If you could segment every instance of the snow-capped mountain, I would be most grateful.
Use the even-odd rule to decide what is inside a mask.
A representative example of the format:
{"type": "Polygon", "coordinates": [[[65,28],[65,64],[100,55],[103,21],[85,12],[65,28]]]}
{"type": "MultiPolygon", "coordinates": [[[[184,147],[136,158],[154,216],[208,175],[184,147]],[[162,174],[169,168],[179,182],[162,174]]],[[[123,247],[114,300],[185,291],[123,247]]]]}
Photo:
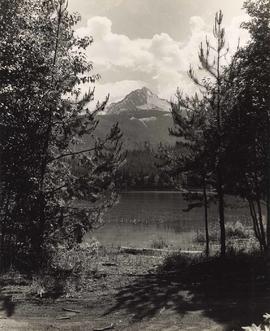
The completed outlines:
{"type": "Polygon", "coordinates": [[[107,108],[107,114],[120,114],[123,112],[127,112],[139,110],[154,110],[152,109],[168,112],[170,111],[170,105],[168,101],[160,98],[147,88],[143,87],[142,89],[138,89],[128,94],[124,99],[119,102],[110,104],[107,108]]]}
{"type": "Polygon", "coordinates": [[[144,87],[144,88],[133,91],[127,95],[124,99],[118,102],[108,105],[103,115],[98,116],[100,122],[97,129],[99,135],[104,135],[109,129],[113,123],[118,122],[123,134],[123,139],[125,148],[130,149],[140,149],[146,142],[151,144],[152,146],[156,146],[161,142],[164,144],[173,144],[176,140],[169,135],[169,128],[173,126],[173,123],[170,111],[170,103],[151,92],[148,88],[144,87]]]}

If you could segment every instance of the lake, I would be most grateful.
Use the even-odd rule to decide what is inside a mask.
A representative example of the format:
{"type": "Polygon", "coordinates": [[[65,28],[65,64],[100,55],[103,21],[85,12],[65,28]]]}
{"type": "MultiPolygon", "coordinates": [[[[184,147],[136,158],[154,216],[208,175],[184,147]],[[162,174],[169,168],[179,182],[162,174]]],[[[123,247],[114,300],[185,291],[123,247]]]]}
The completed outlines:
{"type": "MultiPolygon", "coordinates": [[[[96,230],[93,234],[104,246],[109,247],[127,246],[138,247],[152,247],[156,241],[161,240],[167,243],[169,247],[176,249],[194,249],[198,248],[198,244],[193,240],[197,232],[204,230],[203,208],[195,208],[188,212],[182,211],[187,207],[187,203],[180,192],[159,192],[137,191],[122,193],[118,204],[108,211],[104,217],[105,224],[100,229],[96,230]]],[[[250,225],[249,211],[246,203],[242,200],[230,197],[226,197],[226,222],[233,222],[240,220],[242,223],[250,225]]],[[[209,221],[211,227],[218,226],[217,205],[212,204],[209,209],[209,221]]]]}

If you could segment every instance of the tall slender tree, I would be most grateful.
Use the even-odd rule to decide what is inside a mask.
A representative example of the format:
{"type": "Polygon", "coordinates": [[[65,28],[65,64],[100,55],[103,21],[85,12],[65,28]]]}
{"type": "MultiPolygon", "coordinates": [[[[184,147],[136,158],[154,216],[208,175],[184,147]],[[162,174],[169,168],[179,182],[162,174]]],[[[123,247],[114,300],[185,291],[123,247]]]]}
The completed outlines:
{"type": "Polygon", "coordinates": [[[207,189],[211,180],[213,173],[210,168],[208,149],[206,143],[206,136],[208,128],[207,109],[208,106],[203,98],[200,99],[196,93],[194,97],[184,97],[178,90],[176,103],[172,102],[171,106],[174,123],[174,128],[170,129],[170,134],[180,139],[177,144],[178,148],[173,151],[178,154],[177,157],[167,156],[170,161],[172,173],[177,175],[179,173],[184,174],[186,178],[195,180],[197,186],[202,187],[202,194],[199,192],[193,192],[194,188],[190,187],[187,182],[185,186],[182,182],[181,188],[185,198],[188,202],[188,208],[184,211],[188,211],[194,208],[203,207],[204,211],[205,243],[206,242],[205,252],[208,257],[210,250],[209,234],[208,215],[208,208],[211,198],[208,194],[207,189]]]}
{"type": "Polygon", "coordinates": [[[222,25],[223,19],[223,14],[220,10],[216,15],[213,30],[214,43],[213,46],[207,38],[206,39],[205,47],[202,42],[199,51],[199,57],[201,68],[206,71],[209,76],[210,77],[200,80],[196,77],[192,67],[188,73],[193,80],[202,90],[203,94],[203,98],[207,99],[212,111],[212,118],[211,122],[214,145],[213,156],[216,178],[216,187],[218,199],[218,209],[220,229],[220,250],[221,256],[225,256],[226,250],[225,213],[224,210],[224,174],[223,155],[224,151],[223,136],[223,112],[226,105],[226,98],[224,94],[223,84],[227,68],[222,62],[228,53],[228,48],[226,48],[225,35],[225,30],[222,25]]]}

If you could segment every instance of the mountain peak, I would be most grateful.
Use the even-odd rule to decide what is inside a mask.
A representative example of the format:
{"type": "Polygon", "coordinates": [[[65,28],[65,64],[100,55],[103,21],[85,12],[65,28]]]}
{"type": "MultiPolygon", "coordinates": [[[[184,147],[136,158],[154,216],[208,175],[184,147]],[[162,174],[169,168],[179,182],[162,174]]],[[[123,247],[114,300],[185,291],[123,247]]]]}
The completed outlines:
{"type": "Polygon", "coordinates": [[[144,94],[152,96],[153,94],[153,93],[149,88],[145,87],[141,88],[139,91],[140,91],[144,94]]]}
{"type": "Polygon", "coordinates": [[[100,136],[104,136],[104,132],[107,132],[113,123],[118,123],[124,137],[124,145],[126,149],[135,149],[142,148],[147,141],[153,146],[157,146],[161,141],[165,144],[175,144],[175,138],[170,136],[168,128],[173,127],[173,121],[170,112],[170,103],[166,100],[160,98],[147,87],[143,87],[129,93],[125,98],[118,102],[110,104],[106,109],[106,112],[99,117],[100,122],[98,129],[100,133],[100,136]]]}
{"type": "Polygon", "coordinates": [[[156,95],[147,87],[142,87],[141,89],[137,89],[131,92],[122,100],[116,103],[111,104],[108,108],[108,113],[113,114],[119,114],[124,112],[137,111],[146,110],[145,111],[154,109],[160,111],[169,111],[169,103],[165,100],[161,99],[156,95]]]}
{"type": "Polygon", "coordinates": [[[146,87],[144,87],[140,89],[137,89],[131,92],[125,97],[123,101],[135,98],[137,100],[133,100],[139,103],[142,105],[142,104],[146,104],[148,102],[148,98],[154,96],[153,92],[149,89],[146,87]]]}

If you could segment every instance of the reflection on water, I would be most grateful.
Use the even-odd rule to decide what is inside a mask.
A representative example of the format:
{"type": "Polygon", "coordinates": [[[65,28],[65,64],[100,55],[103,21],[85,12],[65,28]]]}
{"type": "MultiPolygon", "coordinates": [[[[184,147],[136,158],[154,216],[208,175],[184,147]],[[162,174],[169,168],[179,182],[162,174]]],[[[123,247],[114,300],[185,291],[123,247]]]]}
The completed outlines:
{"type": "MultiPolygon", "coordinates": [[[[175,248],[190,249],[195,248],[193,239],[197,231],[203,230],[204,226],[203,212],[202,208],[195,208],[188,212],[182,211],[187,207],[187,203],[183,198],[182,194],[177,192],[127,192],[122,194],[119,204],[112,208],[104,217],[105,225],[93,234],[106,246],[123,246],[150,247],[153,242],[159,238],[163,238],[169,245],[175,248]]],[[[226,200],[227,205],[226,212],[226,217],[227,221],[234,221],[238,219],[245,223],[249,221],[249,213],[247,207],[244,202],[228,196],[226,200]]],[[[217,225],[217,206],[213,203],[209,209],[209,220],[212,226],[217,225]]]]}

